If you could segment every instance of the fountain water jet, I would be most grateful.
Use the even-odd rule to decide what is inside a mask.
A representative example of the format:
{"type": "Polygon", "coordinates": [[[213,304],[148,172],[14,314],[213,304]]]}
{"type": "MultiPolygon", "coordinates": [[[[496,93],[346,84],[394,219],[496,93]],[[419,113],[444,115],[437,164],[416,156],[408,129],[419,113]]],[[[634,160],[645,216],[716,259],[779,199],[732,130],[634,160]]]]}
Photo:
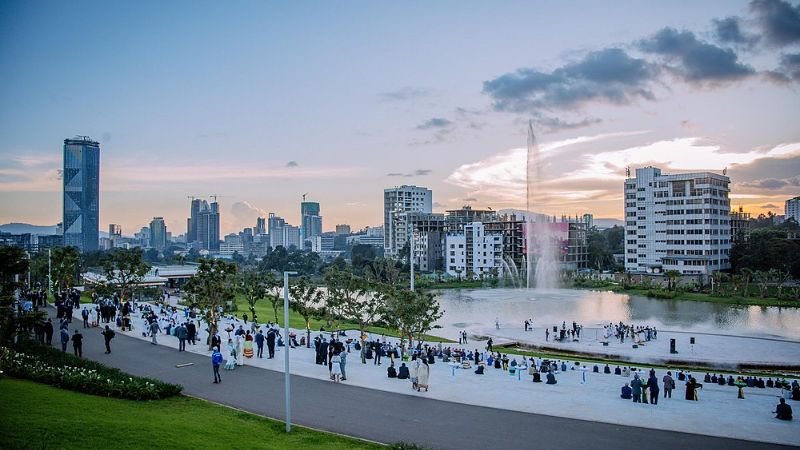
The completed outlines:
{"type": "Polygon", "coordinates": [[[530,120],[528,131],[526,171],[526,219],[525,223],[526,243],[525,253],[527,288],[553,289],[558,287],[559,269],[558,249],[552,228],[544,215],[539,215],[535,221],[533,210],[535,203],[545,202],[546,198],[541,191],[542,178],[539,157],[539,148],[533,131],[532,122],[530,120]]]}

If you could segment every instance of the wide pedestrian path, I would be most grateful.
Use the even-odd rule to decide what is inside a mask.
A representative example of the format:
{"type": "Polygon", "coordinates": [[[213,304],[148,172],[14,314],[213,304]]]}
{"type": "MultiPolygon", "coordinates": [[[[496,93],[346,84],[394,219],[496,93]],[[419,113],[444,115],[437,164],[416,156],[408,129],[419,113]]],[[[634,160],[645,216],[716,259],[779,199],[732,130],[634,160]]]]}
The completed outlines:
{"type": "MultiPolygon", "coordinates": [[[[530,448],[546,445],[554,445],[565,448],[663,449],[698,448],[728,450],[732,448],[764,449],[781,447],[770,444],[602,423],[468,405],[340,384],[292,375],[292,417],[295,424],[385,443],[412,442],[435,449],[530,448]]],[[[284,377],[280,372],[247,366],[241,367],[232,372],[222,371],[223,383],[214,385],[209,358],[205,356],[150,343],[118,333],[112,344],[112,353],[106,356],[100,329],[84,330],[84,356],[135,375],[147,376],[183,385],[186,394],[280,420],[284,419],[284,377]],[[187,363],[193,363],[189,366],[175,367],[187,363]]],[[[79,321],[74,321],[70,329],[82,326],[79,321]]]]}

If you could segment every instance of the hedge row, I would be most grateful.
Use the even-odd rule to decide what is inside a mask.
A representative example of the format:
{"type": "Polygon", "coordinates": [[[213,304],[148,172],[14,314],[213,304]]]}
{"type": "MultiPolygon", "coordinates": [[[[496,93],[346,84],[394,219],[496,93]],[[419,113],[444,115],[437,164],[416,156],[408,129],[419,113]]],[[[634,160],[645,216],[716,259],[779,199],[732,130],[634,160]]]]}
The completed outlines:
{"type": "Polygon", "coordinates": [[[61,388],[100,396],[134,400],[153,400],[166,398],[179,394],[182,390],[182,386],[163,382],[148,378],[129,375],[115,368],[111,368],[96,362],[79,358],[68,353],[64,353],[51,347],[33,343],[25,343],[13,348],[0,347],[0,366],[6,375],[52,385],[61,388]]]}

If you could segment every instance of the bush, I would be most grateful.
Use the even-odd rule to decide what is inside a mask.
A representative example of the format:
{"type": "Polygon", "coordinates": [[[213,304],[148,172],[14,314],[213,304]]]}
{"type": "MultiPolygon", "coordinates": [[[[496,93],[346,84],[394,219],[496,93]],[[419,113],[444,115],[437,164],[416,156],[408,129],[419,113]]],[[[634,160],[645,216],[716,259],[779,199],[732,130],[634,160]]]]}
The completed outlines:
{"type": "Polygon", "coordinates": [[[681,291],[671,291],[660,289],[655,290],[651,289],[646,292],[646,296],[651,298],[666,299],[673,299],[680,295],[681,291]]]}
{"type": "Polygon", "coordinates": [[[33,343],[23,343],[14,348],[0,348],[0,366],[7,375],[47,384],[61,388],[101,396],[133,400],[153,400],[166,398],[179,394],[182,390],[182,386],[163,382],[148,378],[129,375],[119,370],[93,361],[85,360],[53,348],[33,343]]]}

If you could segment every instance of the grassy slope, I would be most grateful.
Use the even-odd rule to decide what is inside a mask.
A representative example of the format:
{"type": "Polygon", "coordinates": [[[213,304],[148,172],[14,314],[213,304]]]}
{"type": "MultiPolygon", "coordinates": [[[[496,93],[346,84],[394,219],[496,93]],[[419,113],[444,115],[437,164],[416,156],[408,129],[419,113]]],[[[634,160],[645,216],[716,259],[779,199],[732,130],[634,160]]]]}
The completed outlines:
{"type": "Polygon", "coordinates": [[[315,449],[378,449],[384,447],[359,440],[297,427],[289,434],[284,433],[284,423],[199,400],[181,396],[159,401],[141,402],[106,398],[66,391],[32,382],[5,378],[0,380],[0,391],[3,397],[0,408],[0,448],[104,448],[127,449],[156,448],[216,448],[315,449]],[[23,412],[35,407],[35,415],[23,412]],[[76,428],[76,418],[81,420],[80,428],[76,428]]]}

